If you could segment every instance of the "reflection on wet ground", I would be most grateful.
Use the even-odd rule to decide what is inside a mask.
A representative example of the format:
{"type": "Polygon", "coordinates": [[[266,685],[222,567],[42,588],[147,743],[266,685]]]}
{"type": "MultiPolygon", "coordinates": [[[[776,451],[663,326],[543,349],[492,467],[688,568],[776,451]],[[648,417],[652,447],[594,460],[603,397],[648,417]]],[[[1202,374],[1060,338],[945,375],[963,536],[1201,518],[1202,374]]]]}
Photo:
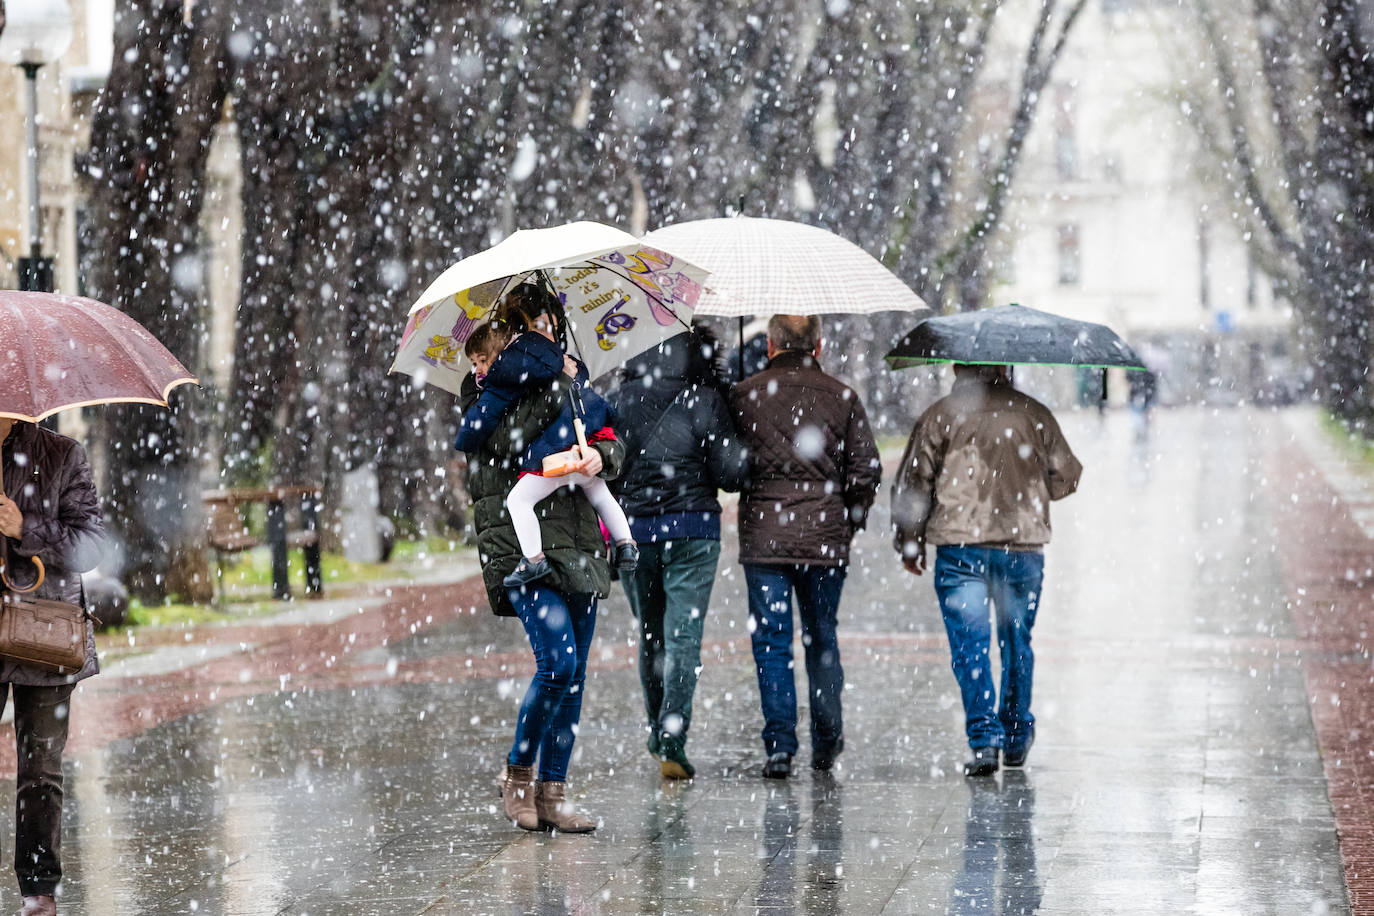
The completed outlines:
{"type": "MultiPolygon", "coordinates": [[[[588,838],[519,833],[498,817],[495,781],[528,670],[518,625],[467,610],[477,600],[472,586],[433,586],[403,597],[407,616],[385,604],[306,635],[170,677],[110,680],[78,699],[69,767],[65,905],[70,913],[984,913],[1347,912],[1341,864],[1294,638],[1272,556],[1277,535],[1261,485],[1266,440],[1275,418],[1245,411],[1158,411],[1148,443],[1134,443],[1126,415],[1069,414],[1064,428],[1087,469],[1080,494],[1057,506],[1045,597],[1036,631],[1038,739],[1026,769],[965,781],[961,714],[931,586],[899,570],[880,510],[859,543],[841,611],[847,749],[833,775],[813,772],[804,752],[789,782],[758,779],[760,718],[745,626],[743,587],[729,538],[707,626],[708,644],[689,749],[700,775],[691,784],[664,784],[644,749],[631,619],[622,595],[604,603],[570,791],[604,826],[588,838]]],[[[0,837],[12,837],[12,814],[0,815],[0,837]]],[[[9,886],[0,905],[18,907],[9,886]]]]}
{"type": "Polygon", "coordinates": [[[1022,914],[1038,912],[1042,896],[1036,864],[1034,829],[1034,787],[1024,770],[1007,770],[1000,783],[987,779],[969,780],[968,786],[970,793],[965,824],[962,866],[951,890],[946,911],[957,914],[1022,914]]]}

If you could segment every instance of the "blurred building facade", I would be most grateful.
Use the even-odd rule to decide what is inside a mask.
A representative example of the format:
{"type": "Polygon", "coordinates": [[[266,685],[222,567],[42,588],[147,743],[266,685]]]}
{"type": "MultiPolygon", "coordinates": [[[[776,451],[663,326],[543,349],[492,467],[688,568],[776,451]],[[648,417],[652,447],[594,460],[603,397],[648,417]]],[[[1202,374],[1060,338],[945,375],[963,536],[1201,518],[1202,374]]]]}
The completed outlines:
{"type": "MultiPolygon", "coordinates": [[[[101,59],[103,47],[109,45],[108,0],[75,0],[70,5],[73,18],[73,41],[64,58],[39,69],[37,130],[42,254],[54,260],[54,287],[59,293],[83,293],[78,237],[84,194],[75,164],[89,134],[86,116],[90,100],[103,81],[98,74],[108,68],[108,53],[101,59]]],[[[29,185],[26,130],[27,102],[24,73],[20,67],[0,64],[0,123],[7,127],[0,132],[0,288],[15,289],[19,287],[18,258],[29,255],[29,185]]],[[[67,411],[56,416],[60,431],[84,437],[85,425],[79,411],[67,411]]]]}
{"type": "MultiPolygon", "coordinates": [[[[73,103],[73,85],[80,89],[91,64],[90,22],[86,2],[72,2],[73,40],[64,59],[40,68],[38,79],[39,112],[37,125],[42,252],[54,259],[54,284],[60,292],[77,292],[78,286],[76,249],[77,185],[73,160],[82,130],[80,115],[73,103]]],[[[27,109],[24,71],[18,66],[0,64],[0,120],[7,128],[0,132],[0,286],[12,289],[18,286],[17,260],[29,253],[29,183],[25,123],[27,109]]]]}
{"type": "MultiPolygon", "coordinates": [[[[991,292],[994,303],[1015,302],[1110,325],[1130,341],[1158,374],[1161,403],[1285,402],[1299,395],[1306,384],[1291,343],[1292,311],[1251,257],[1232,216],[1222,208],[1223,195],[1203,179],[1197,142],[1181,108],[1180,33],[1186,25],[1175,5],[1151,0],[1089,0],[1041,101],[1013,187],[1013,200],[1002,227],[991,292]]],[[[1056,386],[1067,388],[1081,382],[1060,371],[1056,386]]],[[[1017,86],[1002,90],[1010,107],[1017,86]]],[[[1124,396],[1125,384],[1112,385],[1124,396]]]]}

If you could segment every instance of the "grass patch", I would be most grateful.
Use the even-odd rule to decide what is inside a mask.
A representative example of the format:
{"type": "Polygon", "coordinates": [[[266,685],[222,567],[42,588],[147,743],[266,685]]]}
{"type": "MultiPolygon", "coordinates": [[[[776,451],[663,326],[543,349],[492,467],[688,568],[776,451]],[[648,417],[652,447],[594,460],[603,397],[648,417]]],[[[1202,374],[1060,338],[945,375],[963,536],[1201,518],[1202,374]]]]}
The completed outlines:
{"type": "Polygon", "coordinates": [[[179,603],[169,603],[157,605],[147,605],[136,599],[131,598],[128,617],[120,630],[130,627],[180,625],[194,625],[227,620],[230,615],[223,614],[206,605],[179,603]]]}
{"type": "MultiPolygon", "coordinates": [[[[223,568],[223,579],[219,586],[226,595],[222,611],[214,605],[172,601],[159,604],[146,604],[131,598],[129,617],[124,629],[130,626],[192,626],[242,620],[280,610],[281,604],[273,599],[270,548],[260,547],[226,559],[223,568]]],[[[333,587],[367,583],[403,575],[407,567],[437,556],[442,556],[466,549],[458,540],[433,536],[421,539],[398,541],[388,563],[369,563],[349,560],[341,554],[324,553],[321,558],[321,574],[327,598],[333,587]]],[[[305,595],[305,570],[303,552],[294,549],[288,556],[288,578],[294,596],[299,599],[305,595]]]]}
{"type": "Polygon", "coordinates": [[[1323,411],[1321,415],[1321,425],[1328,438],[1348,457],[1357,461],[1368,468],[1374,468],[1374,442],[1356,433],[1352,433],[1340,419],[1329,412],[1323,411]]]}
{"type": "MultiPolygon", "coordinates": [[[[341,554],[323,553],[321,559],[321,576],[326,589],[332,584],[362,583],[395,577],[407,566],[437,555],[446,555],[462,548],[461,542],[441,537],[429,537],[424,539],[397,541],[388,563],[374,563],[350,560],[341,554]]],[[[270,548],[260,547],[225,560],[223,582],[231,596],[236,592],[270,589],[272,580],[270,548]]],[[[305,571],[303,551],[293,550],[288,553],[288,578],[294,592],[304,589],[305,571]]]]}
{"type": "Polygon", "coordinates": [[[394,546],[391,562],[402,564],[425,560],[432,556],[449,554],[465,549],[466,545],[459,539],[439,536],[430,536],[425,538],[399,541],[394,546]]]}
{"type": "Polygon", "coordinates": [[[876,437],[876,442],[880,455],[884,458],[900,458],[904,451],[910,439],[910,432],[902,434],[886,433],[876,437]]]}

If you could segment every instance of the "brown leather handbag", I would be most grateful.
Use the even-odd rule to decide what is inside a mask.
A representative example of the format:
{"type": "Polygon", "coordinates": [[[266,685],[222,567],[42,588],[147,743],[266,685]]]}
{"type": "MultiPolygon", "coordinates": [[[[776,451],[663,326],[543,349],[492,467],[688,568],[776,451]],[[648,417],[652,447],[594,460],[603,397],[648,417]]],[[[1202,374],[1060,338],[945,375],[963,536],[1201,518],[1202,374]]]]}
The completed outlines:
{"type": "Polygon", "coordinates": [[[16,585],[10,576],[12,565],[9,555],[9,539],[0,535],[0,583],[4,584],[0,597],[0,656],[62,674],[75,674],[84,666],[86,655],[86,613],[82,607],[65,602],[27,597],[44,582],[45,566],[36,556],[30,559],[36,571],[34,582],[24,587],[16,585]]]}

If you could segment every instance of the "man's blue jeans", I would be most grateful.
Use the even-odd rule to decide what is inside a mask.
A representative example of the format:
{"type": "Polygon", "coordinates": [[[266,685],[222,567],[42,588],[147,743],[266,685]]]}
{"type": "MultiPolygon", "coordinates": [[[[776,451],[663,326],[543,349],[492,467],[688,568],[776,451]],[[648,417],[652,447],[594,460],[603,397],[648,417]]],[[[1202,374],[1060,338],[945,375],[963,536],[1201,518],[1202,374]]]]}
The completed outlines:
{"type": "Polygon", "coordinates": [[[835,750],[843,736],[841,701],[844,680],[836,632],[837,612],[847,568],[841,566],[745,564],[744,568],[749,600],[751,637],[765,723],[762,735],[767,753],[798,753],[796,694],[792,648],[793,635],[792,597],[795,592],[800,620],[809,688],[812,750],[835,750]]]}
{"type": "Polygon", "coordinates": [[[705,618],[718,564],[721,542],[710,539],[678,539],[639,544],[640,556],[636,569],[621,579],[634,614],[640,625],[639,670],[648,721],[658,740],[682,747],[691,723],[693,696],[697,685],[705,618]]]}
{"type": "Polygon", "coordinates": [[[933,579],[950,644],[952,667],[959,687],[966,716],[966,729],[970,747],[996,747],[1014,751],[1024,748],[1034,736],[1034,719],[1030,711],[1034,660],[1030,641],[1043,579],[1043,553],[974,546],[938,546],[933,579]],[[1002,666],[999,706],[990,671],[990,602],[995,610],[998,643],[1002,666]]]}
{"type": "Polygon", "coordinates": [[[527,767],[539,761],[538,780],[546,782],[565,782],[583,699],[586,662],[596,623],[596,597],[590,594],[563,595],[553,589],[527,586],[508,590],[508,595],[525,629],[536,661],[536,671],[521,706],[508,764],[527,767]]]}

